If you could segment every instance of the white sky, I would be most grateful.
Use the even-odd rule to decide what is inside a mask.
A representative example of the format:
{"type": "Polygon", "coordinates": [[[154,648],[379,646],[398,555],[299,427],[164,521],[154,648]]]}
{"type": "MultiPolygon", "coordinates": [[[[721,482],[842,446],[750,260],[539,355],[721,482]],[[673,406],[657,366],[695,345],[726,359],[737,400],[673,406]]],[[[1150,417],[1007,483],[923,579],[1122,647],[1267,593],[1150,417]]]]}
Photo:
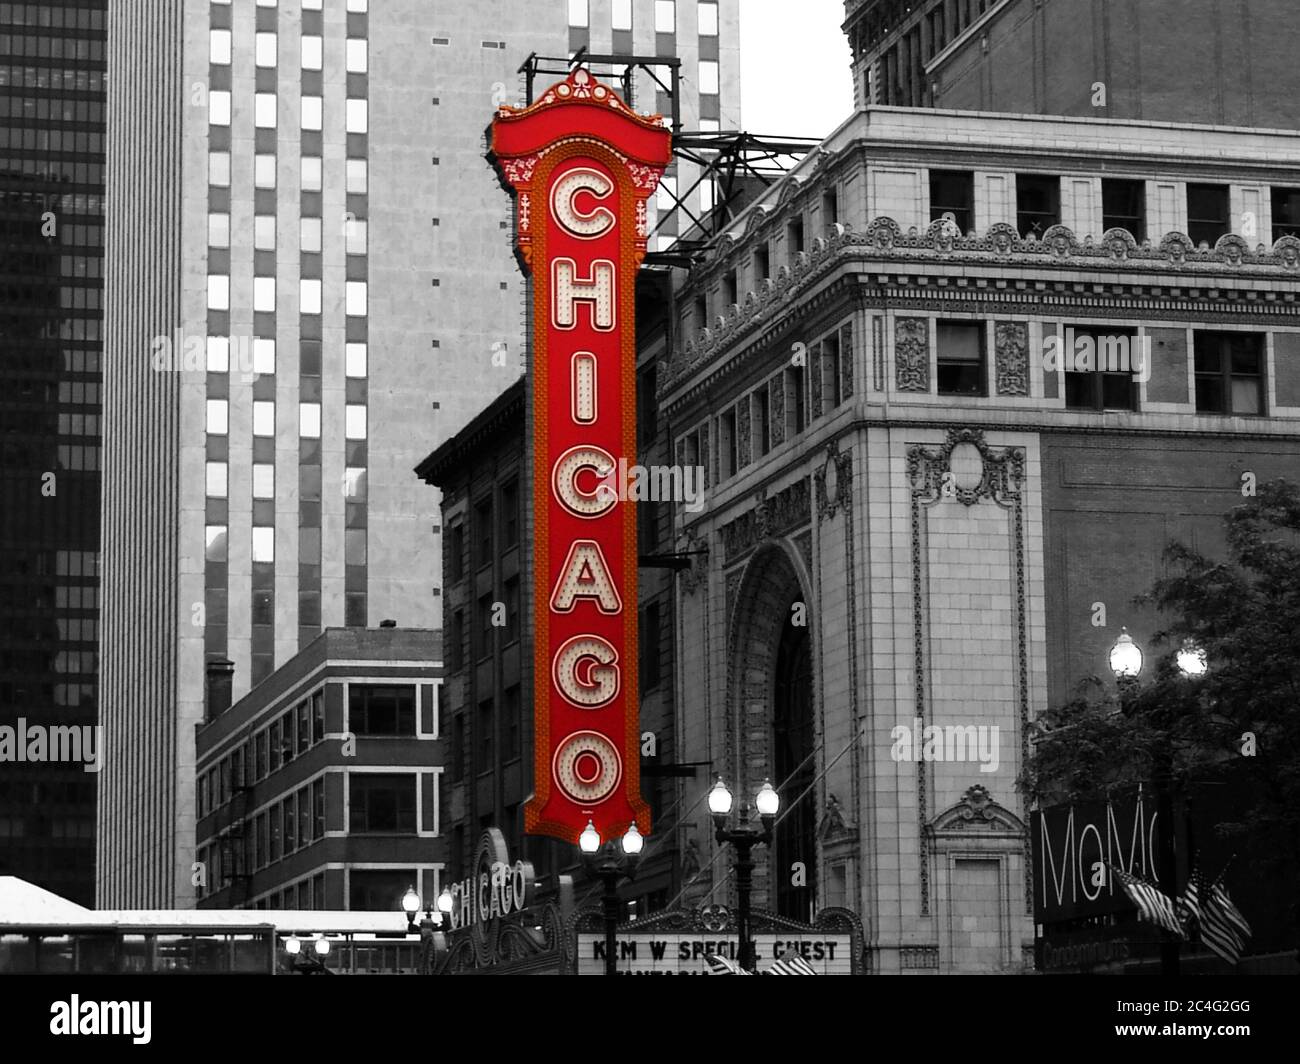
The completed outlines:
{"type": "Polygon", "coordinates": [[[742,127],[750,133],[792,137],[825,137],[852,113],[853,104],[849,46],[840,27],[844,18],[843,0],[740,0],[741,106],[742,127]]]}

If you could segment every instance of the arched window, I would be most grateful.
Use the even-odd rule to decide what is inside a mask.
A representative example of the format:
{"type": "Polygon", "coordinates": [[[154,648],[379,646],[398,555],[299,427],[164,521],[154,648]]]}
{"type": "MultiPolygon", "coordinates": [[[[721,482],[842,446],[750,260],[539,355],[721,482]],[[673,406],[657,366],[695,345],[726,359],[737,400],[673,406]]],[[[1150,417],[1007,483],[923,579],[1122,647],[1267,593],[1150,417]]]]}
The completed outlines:
{"type": "Polygon", "coordinates": [[[814,914],[816,895],[816,794],[812,786],[816,771],[811,650],[811,641],[807,624],[795,625],[796,613],[789,608],[777,652],[773,715],[773,783],[781,791],[782,815],[775,831],[771,868],[777,914],[795,919],[810,920],[814,914]],[[803,875],[795,882],[795,862],[803,865],[803,875]]]}

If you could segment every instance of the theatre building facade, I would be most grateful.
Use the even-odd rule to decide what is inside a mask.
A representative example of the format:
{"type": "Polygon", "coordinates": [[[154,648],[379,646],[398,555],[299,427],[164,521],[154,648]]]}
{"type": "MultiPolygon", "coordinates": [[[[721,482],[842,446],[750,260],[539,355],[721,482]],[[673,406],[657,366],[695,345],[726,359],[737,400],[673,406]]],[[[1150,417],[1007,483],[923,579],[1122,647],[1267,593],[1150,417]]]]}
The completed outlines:
{"type": "MultiPolygon", "coordinates": [[[[1164,124],[873,108],[858,112],[738,218],[675,292],[675,336],[657,369],[659,410],[679,465],[706,467],[705,505],[673,512],[674,549],[693,564],[677,575],[674,627],[678,760],[711,763],[740,796],[772,778],[787,808],[771,848],[758,850],[754,905],[800,921],[838,905],[861,915],[870,971],[915,973],[1014,970],[1033,966],[1029,813],[1015,783],[1029,753],[1027,723],[1090,675],[1106,675],[1106,653],[1123,626],[1149,646],[1160,618],[1132,601],[1161,574],[1161,551],[1174,538],[1219,552],[1222,516],[1251,484],[1300,472],[1300,243],[1288,228],[1300,198],[1300,134],[1164,124]]],[[[676,841],[686,905],[735,900],[703,803],[684,793],[676,841]]]]}

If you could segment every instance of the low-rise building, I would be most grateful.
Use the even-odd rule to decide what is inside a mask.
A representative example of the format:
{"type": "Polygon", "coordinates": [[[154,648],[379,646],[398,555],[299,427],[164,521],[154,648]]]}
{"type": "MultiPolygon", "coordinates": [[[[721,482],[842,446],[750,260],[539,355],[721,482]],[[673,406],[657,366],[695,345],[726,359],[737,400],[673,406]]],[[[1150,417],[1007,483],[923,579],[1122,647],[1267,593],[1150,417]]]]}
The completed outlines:
{"type": "Polygon", "coordinates": [[[228,908],[396,911],[408,886],[431,900],[441,890],[446,848],[441,822],[439,783],[445,761],[440,718],[442,656],[440,632],[383,625],[377,629],[329,628],[233,706],[229,706],[229,662],[210,662],[208,718],[197,730],[198,830],[194,882],[201,908],[228,908]]]}

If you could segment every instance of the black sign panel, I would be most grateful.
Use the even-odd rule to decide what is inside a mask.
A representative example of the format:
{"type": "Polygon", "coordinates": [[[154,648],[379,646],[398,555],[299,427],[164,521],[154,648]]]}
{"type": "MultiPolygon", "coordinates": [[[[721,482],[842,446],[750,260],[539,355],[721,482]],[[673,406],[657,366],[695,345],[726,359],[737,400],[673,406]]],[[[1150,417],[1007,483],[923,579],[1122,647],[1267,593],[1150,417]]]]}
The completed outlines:
{"type": "Polygon", "coordinates": [[[1101,915],[1133,908],[1119,883],[1110,875],[1110,866],[1158,883],[1158,818],[1153,798],[1141,796],[1124,801],[1062,805],[1031,814],[1035,922],[1042,924],[1101,915]]]}

